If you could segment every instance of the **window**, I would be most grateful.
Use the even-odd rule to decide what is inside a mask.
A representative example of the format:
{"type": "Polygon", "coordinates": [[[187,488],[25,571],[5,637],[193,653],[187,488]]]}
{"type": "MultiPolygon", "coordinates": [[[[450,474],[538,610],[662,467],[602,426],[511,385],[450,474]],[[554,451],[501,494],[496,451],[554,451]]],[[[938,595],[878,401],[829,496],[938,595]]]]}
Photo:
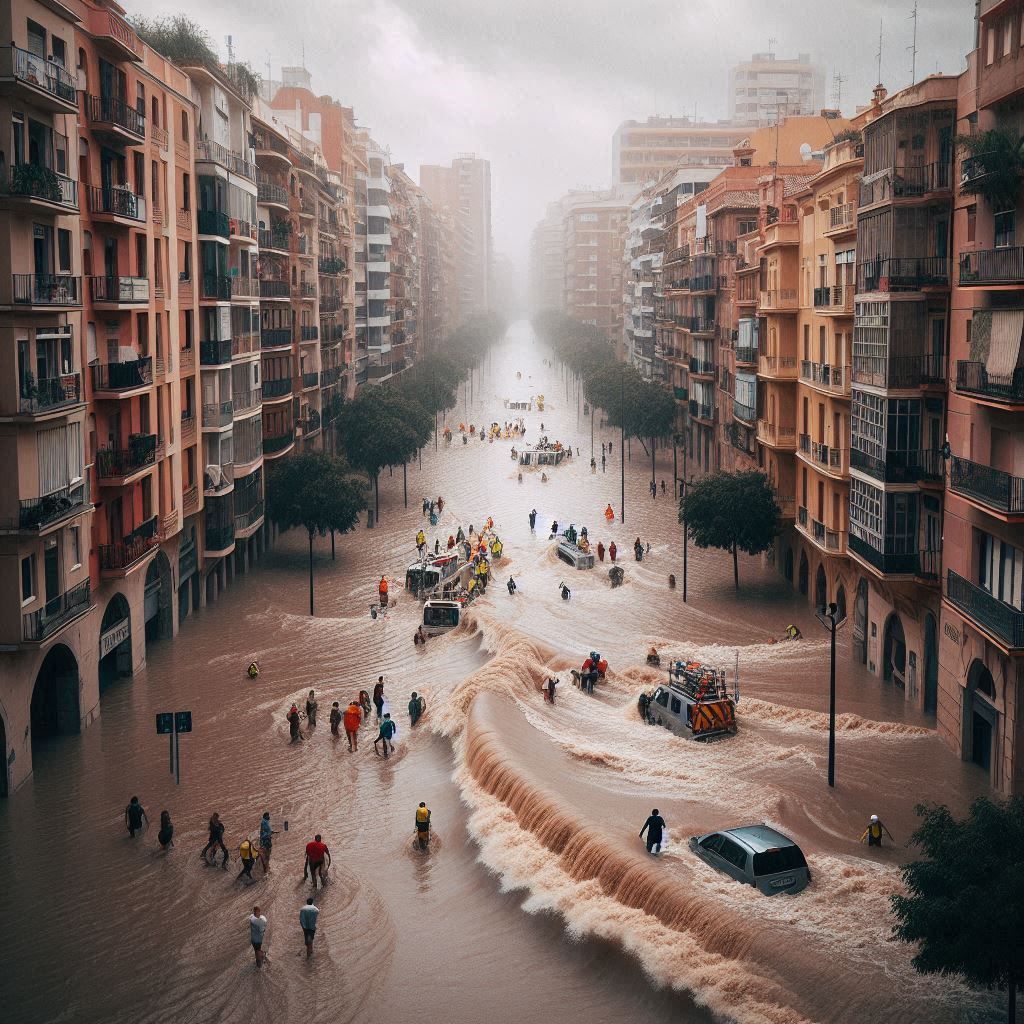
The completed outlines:
{"type": "Polygon", "coordinates": [[[976,241],[977,207],[976,203],[968,206],[966,211],[967,223],[967,241],[972,242],[976,241]]]}
{"type": "Polygon", "coordinates": [[[990,26],[987,33],[986,44],[986,65],[991,65],[994,61],[995,57],[996,37],[996,26],[990,26]]]}
{"type": "Polygon", "coordinates": [[[1011,52],[1012,38],[1012,18],[1008,16],[1003,18],[1001,27],[1002,31],[1002,43],[1001,56],[1007,56],[1011,52]]]}
{"type": "Polygon", "coordinates": [[[36,574],[35,563],[35,555],[33,554],[22,558],[21,563],[21,589],[22,605],[26,604],[34,600],[35,594],[35,578],[36,574]]]}
{"type": "Polygon", "coordinates": [[[743,235],[757,230],[757,223],[756,219],[738,220],[737,230],[739,235],[743,235]]]}
{"type": "Polygon", "coordinates": [[[994,214],[994,243],[996,248],[1006,248],[1014,246],[1015,224],[1015,210],[1008,210],[994,214]]]}
{"type": "Polygon", "coordinates": [[[669,696],[668,692],[664,690],[661,690],[656,694],[655,699],[656,703],[663,707],[667,707],[669,696]]]}
{"type": "Polygon", "coordinates": [[[681,703],[680,699],[673,696],[671,699],[671,711],[676,714],[681,714],[681,703]]]}
{"type": "Polygon", "coordinates": [[[51,60],[62,67],[66,67],[66,45],[63,39],[55,35],[51,36],[51,60]]]}
{"type": "Polygon", "coordinates": [[[723,837],[721,848],[718,852],[721,857],[729,863],[741,870],[746,868],[747,854],[745,850],[736,843],[727,837],[723,837]]]}
{"type": "Polygon", "coordinates": [[[146,113],[145,90],[143,82],[139,81],[137,84],[136,110],[139,115],[144,118],[146,113]]]}
{"type": "Polygon", "coordinates": [[[797,870],[807,867],[806,862],[800,849],[796,846],[790,846],[768,850],[754,855],[753,867],[755,876],[759,877],[765,875],[797,870]]]}
{"type": "Polygon", "coordinates": [[[182,175],[182,209],[187,210],[191,210],[191,184],[190,175],[186,173],[182,175]]]}
{"type": "Polygon", "coordinates": [[[1024,552],[1010,544],[988,534],[979,531],[979,585],[994,597],[1003,602],[1017,608],[1022,608],[1022,593],[1024,586],[1022,579],[1024,572],[1024,552]]]}
{"type": "Polygon", "coordinates": [[[58,271],[63,274],[70,274],[72,269],[71,242],[71,231],[64,229],[58,229],[57,234],[58,248],[58,271]]]}
{"type": "Polygon", "coordinates": [[[73,526],[69,529],[68,536],[68,547],[72,565],[71,568],[76,569],[81,566],[81,539],[79,526],[73,526]]]}
{"type": "Polygon", "coordinates": [[[182,110],[181,115],[181,140],[187,142],[189,139],[189,124],[187,111],[182,110]]]}
{"type": "Polygon", "coordinates": [[[185,241],[183,244],[183,252],[182,269],[180,273],[180,281],[189,281],[192,277],[192,242],[185,241]]]}
{"type": "Polygon", "coordinates": [[[714,834],[701,841],[700,845],[702,849],[715,853],[719,852],[725,837],[720,834],[714,834]]]}
{"type": "Polygon", "coordinates": [[[77,70],[79,74],[80,84],[80,88],[88,90],[87,60],[84,49],[79,47],[77,61],[77,70]]]}
{"type": "Polygon", "coordinates": [[[47,33],[45,28],[37,23],[29,19],[27,22],[27,48],[30,53],[40,58],[45,59],[47,55],[46,43],[47,39],[47,33]]]}

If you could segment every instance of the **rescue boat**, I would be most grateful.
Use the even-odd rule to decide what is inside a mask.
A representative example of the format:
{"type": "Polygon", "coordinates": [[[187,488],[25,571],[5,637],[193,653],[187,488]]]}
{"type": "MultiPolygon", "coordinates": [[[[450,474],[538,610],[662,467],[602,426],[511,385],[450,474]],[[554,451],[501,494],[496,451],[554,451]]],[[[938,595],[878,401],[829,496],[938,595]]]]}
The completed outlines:
{"type": "Polygon", "coordinates": [[[440,589],[445,589],[445,584],[458,575],[463,563],[455,550],[410,565],[407,570],[405,585],[408,592],[419,598],[429,595],[440,589]]]}
{"type": "Polygon", "coordinates": [[[642,717],[650,723],[662,726],[681,736],[698,740],[708,740],[735,734],[737,729],[735,710],[739,697],[735,683],[730,695],[726,672],[700,663],[677,660],[669,663],[667,683],[639,696],[638,709],[642,717]]]}

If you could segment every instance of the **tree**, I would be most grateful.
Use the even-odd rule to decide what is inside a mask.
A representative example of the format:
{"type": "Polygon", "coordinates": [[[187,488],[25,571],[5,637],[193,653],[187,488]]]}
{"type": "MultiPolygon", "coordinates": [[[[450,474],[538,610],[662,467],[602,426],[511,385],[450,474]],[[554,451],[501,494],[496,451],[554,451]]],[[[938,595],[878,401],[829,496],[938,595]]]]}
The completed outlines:
{"type": "Polygon", "coordinates": [[[957,144],[965,159],[960,192],[964,195],[981,195],[987,200],[993,212],[1015,208],[1024,172],[1024,137],[1005,128],[995,128],[987,131],[957,137],[957,144]]]}
{"type": "Polygon", "coordinates": [[[162,55],[181,65],[192,64],[217,67],[218,61],[212,38],[201,25],[183,15],[150,19],[138,18],[131,22],[137,34],[151,47],[162,55]]]}
{"type": "Polygon", "coordinates": [[[915,809],[922,820],[910,841],[924,852],[923,859],[901,867],[907,894],[891,897],[893,910],[898,922],[892,930],[898,940],[919,945],[912,964],[920,973],[958,975],[973,985],[1008,987],[1008,1024],[1015,1024],[1016,988],[1024,977],[1024,944],[1019,940],[1024,928],[1024,798],[1016,797],[1003,802],[982,798],[973,803],[965,820],[956,822],[946,806],[919,806],[915,809]]]}
{"type": "Polygon", "coordinates": [[[350,473],[344,462],[321,451],[294,454],[273,464],[267,480],[267,507],[271,518],[282,531],[301,526],[308,531],[309,552],[310,615],[314,615],[313,569],[313,534],[325,535],[329,530],[347,534],[358,522],[359,513],[366,509],[364,483],[350,473]]]}
{"type": "Polygon", "coordinates": [[[738,571],[738,549],[752,555],[768,550],[780,529],[780,512],[765,474],[757,472],[735,473],[720,473],[702,478],[687,487],[680,501],[679,519],[698,548],[704,549],[712,547],[733,552],[734,587],[739,590],[738,571]]]}

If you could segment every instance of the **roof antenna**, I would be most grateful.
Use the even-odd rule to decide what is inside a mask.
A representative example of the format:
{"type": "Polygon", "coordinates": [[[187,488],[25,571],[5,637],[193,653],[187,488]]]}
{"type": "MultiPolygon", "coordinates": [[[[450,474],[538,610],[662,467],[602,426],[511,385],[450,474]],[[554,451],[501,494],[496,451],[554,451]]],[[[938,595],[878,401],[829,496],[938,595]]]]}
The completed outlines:
{"type": "Polygon", "coordinates": [[[774,37],[770,37],[768,40],[768,51],[770,60],[774,59],[774,47],[778,40],[774,37]]]}
{"type": "Polygon", "coordinates": [[[913,22],[913,40],[911,46],[906,47],[911,53],[912,60],[911,67],[911,85],[916,81],[916,61],[917,49],[916,42],[918,22],[918,2],[915,0],[913,8],[909,17],[913,22]]]}
{"type": "Polygon", "coordinates": [[[879,40],[878,50],[876,55],[877,59],[878,75],[878,83],[880,84],[882,79],[881,72],[883,45],[883,19],[880,19],[879,40]]]}
{"type": "Polygon", "coordinates": [[[849,78],[838,71],[833,74],[833,103],[836,109],[841,109],[841,104],[842,86],[849,78]]]}
{"type": "Polygon", "coordinates": [[[233,43],[232,36],[228,35],[226,38],[226,42],[228,61],[229,65],[234,63],[233,56],[233,43]]]}

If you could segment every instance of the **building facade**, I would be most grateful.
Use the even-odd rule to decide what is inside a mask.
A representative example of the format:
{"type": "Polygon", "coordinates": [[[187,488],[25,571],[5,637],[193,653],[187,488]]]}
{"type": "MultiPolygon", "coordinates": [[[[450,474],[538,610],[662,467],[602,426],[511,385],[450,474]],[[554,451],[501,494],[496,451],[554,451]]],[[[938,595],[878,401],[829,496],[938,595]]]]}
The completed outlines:
{"type": "Polygon", "coordinates": [[[750,60],[736,65],[730,70],[729,85],[729,103],[730,115],[734,122],[762,126],[777,123],[782,117],[798,115],[812,115],[818,111],[824,98],[824,71],[812,62],[809,54],[800,54],[796,59],[780,59],[772,52],[754,54],[750,60]]]}

